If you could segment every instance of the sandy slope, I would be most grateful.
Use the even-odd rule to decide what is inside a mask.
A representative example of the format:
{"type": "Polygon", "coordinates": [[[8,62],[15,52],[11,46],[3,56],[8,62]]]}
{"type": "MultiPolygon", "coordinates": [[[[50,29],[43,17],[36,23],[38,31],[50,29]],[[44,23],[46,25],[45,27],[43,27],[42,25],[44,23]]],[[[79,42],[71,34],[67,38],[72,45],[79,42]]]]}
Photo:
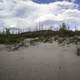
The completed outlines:
{"type": "Polygon", "coordinates": [[[17,51],[12,52],[8,52],[5,50],[1,50],[0,53],[0,80],[80,80],[80,57],[75,54],[76,53],[76,49],[75,46],[72,45],[71,47],[61,47],[56,44],[57,43],[51,44],[47,44],[49,43],[44,44],[40,43],[42,44],[36,46],[32,46],[28,48],[23,48],[17,51]]]}

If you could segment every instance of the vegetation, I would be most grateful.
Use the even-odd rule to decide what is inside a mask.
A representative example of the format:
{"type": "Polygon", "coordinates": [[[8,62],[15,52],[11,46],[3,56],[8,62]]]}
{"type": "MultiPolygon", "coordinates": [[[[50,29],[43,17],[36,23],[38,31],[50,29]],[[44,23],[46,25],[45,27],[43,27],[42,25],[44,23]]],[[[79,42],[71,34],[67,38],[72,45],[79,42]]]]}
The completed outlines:
{"type": "Polygon", "coordinates": [[[32,42],[30,43],[35,42],[50,42],[50,43],[54,40],[58,42],[59,43],[67,43],[68,44],[73,43],[78,44],[76,43],[80,42],[80,31],[75,30],[77,31],[75,31],[69,30],[65,24],[64,23],[59,27],[61,28],[57,31],[49,30],[40,30],[32,32],[28,31],[30,32],[25,32],[18,34],[11,34],[9,28],[8,30],[7,28],[5,33],[3,32],[4,33],[0,33],[0,44],[14,44],[19,43],[25,39],[29,38],[33,39],[32,38],[35,40],[30,41],[32,42]],[[36,39],[34,38],[38,38],[36,39]]]}
{"type": "Polygon", "coordinates": [[[18,34],[11,34],[9,30],[10,29],[6,29],[6,32],[4,33],[5,32],[1,33],[0,34],[0,44],[14,44],[18,43],[24,39],[18,34]]]}

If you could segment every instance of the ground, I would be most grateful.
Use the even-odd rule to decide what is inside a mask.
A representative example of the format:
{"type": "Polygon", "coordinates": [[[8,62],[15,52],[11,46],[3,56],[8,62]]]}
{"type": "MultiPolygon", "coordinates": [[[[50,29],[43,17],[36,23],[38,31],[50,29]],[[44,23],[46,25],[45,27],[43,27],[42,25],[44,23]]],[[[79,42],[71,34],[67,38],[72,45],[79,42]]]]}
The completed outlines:
{"type": "Polygon", "coordinates": [[[9,52],[5,50],[0,49],[0,80],[80,80],[80,57],[76,55],[76,47],[74,45],[68,46],[64,46],[66,47],[62,46],[62,47],[56,43],[51,43],[53,44],[47,43],[41,43],[40,45],[32,46],[31,46],[27,48],[20,48],[19,50],[15,51],[9,51],[9,52]]]}

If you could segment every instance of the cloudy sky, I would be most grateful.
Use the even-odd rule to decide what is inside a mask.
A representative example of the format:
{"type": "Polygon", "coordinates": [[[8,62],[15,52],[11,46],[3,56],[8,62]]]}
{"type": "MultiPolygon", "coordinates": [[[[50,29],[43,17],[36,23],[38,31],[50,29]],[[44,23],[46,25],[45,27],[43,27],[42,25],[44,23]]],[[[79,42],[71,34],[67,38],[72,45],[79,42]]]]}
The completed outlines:
{"type": "Polygon", "coordinates": [[[80,20],[80,1],[78,0],[0,0],[0,28],[6,27],[10,27],[25,28],[29,28],[27,27],[34,28],[36,26],[40,25],[38,24],[45,26],[45,27],[58,25],[59,24],[63,22],[64,22],[69,25],[71,25],[72,30],[76,24],[79,30],[80,20]]]}

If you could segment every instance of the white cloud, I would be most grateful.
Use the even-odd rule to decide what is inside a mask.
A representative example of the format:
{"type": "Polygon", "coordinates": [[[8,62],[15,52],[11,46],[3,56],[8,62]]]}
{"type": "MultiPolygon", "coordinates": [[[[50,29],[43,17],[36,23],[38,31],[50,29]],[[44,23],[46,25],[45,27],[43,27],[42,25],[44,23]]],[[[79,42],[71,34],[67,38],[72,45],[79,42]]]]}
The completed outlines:
{"type": "Polygon", "coordinates": [[[52,3],[46,4],[40,4],[33,2],[30,0],[4,0],[4,2],[0,2],[1,7],[0,8],[0,21],[1,19],[4,25],[5,23],[5,26],[10,27],[14,27],[25,28],[37,25],[39,22],[44,24],[48,23],[46,22],[49,21],[49,25],[52,25],[52,22],[54,25],[56,21],[56,23],[59,22],[73,22],[77,24],[80,24],[80,10],[78,10],[79,5],[76,4],[72,2],[64,1],[57,1],[52,3]],[[50,22],[51,20],[51,24],[50,22]]]}

